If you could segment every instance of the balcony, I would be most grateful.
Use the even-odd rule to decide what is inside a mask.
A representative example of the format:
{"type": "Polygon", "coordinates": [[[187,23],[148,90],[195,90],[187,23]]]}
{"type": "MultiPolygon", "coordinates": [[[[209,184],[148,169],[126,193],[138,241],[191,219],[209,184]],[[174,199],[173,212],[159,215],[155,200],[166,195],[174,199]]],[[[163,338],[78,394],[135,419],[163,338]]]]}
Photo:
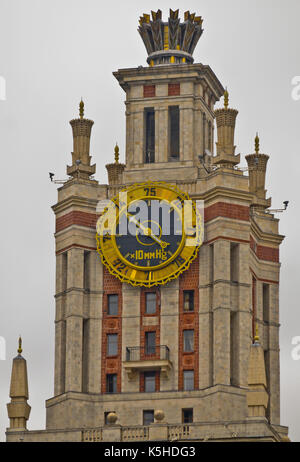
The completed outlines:
{"type": "Polygon", "coordinates": [[[129,380],[135,379],[137,372],[144,371],[149,371],[158,370],[167,377],[170,370],[172,366],[170,359],[170,352],[168,346],[165,345],[153,346],[147,348],[141,347],[126,347],[126,359],[123,363],[124,368],[128,375],[129,380]]]}

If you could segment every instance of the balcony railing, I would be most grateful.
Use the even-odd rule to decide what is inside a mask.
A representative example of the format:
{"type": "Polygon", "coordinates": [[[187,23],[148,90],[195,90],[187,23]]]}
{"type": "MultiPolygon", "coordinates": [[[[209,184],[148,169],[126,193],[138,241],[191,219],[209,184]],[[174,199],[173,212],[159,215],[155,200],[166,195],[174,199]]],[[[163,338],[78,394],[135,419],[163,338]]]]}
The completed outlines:
{"type": "Polygon", "coordinates": [[[134,361],[158,359],[161,360],[169,360],[170,352],[168,346],[164,345],[158,345],[160,346],[142,347],[126,347],[126,361],[134,361]]]}

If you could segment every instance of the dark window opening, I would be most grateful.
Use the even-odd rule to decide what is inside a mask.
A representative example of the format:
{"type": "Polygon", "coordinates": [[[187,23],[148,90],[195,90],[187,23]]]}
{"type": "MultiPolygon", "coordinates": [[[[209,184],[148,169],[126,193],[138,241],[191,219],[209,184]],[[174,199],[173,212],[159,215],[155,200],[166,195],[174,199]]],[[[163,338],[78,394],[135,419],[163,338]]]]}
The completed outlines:
{"type": "Polygon", "coordinates": [[[108,295],[108,315],[118,315],[118,295],[116,294],[112,294],[108,295]]]}
{"type": "Polygon", "coordinates": [[[84,251],[84,288],[85,290],[89,290],[90,288],[90,254],[92,254],[88,251],[84,251]]]}
{"type": "Polygon", "coordinates": [[[184,387],[184,391],[189,391],[194,390],[194,371],[192,370],[189,371],[183,371],[184,387]]]}
{"type": "Polygon", "coordinates": [[[116,356],[118,352],[118,334],[108,334],[107,337],[107,356],[116,356]]]}
{"type": "Polygon", "coordinates": [[[193,352],[194,350],[194,330],[184,330],[183,333],[183,351],[186,352],[193,352]]]}
{"type": "Polygon", "coordinates": [[[235,243],[230,243],[230,277],[232,282],[238,282],[239,266],[239,244],[235,243]]]}
{"type": "Polygon", "coordinates": [[[146,314],[155,314],[156,312],[156,293],[154,292],[146,292],[146,314]]]}
{"type": "Polygon", "coordinates": [[[154,410],[144,410],[143,413],[143,425],[149,425],[154,422],[154,410]]]}
{"type": "Polygon", "coordinates": [[[116,393],[117,391],[117,374],[107,374],[106,379],[106,393],[116,393]]]}
{"type": "Polygon", "coordinates": [[[144,114],[145,122],[145,163],[151,163],[155,162],[155,113],[154,108],[145,108],[145,116],[144,114]]]}
{"type": "Polygon", "coordinates": [[[146,342],[146,355],[151,355],[155,354],[156,350],[156,333],[154,332],[146,332],[145,338],[146,342]]]}
{"type": "Polygon", "coordinates": [[[183,307],[184,311],[194,311],[194,291],[184,291],[183,294],[183,307]]]}
{"type": "Polygon", "coordinates": [[[179,106],[170,106],[169,109],[169,157],[172,159],[179,159],[179,143],[180,125],[180,121],[179,106]]]}
{"type": "Polygon", "coordinates": [[[265,322],[269,322],[269,296],[270,288],[269,284],[265,284],[264,282],[263,287],[263,321],[265,322]]]}
{"type": "Polygon", "coordinates": [[[182,423],[192,423],[193,421],[193,409],[182,409],[182,423]]]}
{"type": "Polygon", "coordinates": [[[156,372],[154,371],[144,372],[144,386],[145,392],[155,392],[156,390],[156,372]]]}

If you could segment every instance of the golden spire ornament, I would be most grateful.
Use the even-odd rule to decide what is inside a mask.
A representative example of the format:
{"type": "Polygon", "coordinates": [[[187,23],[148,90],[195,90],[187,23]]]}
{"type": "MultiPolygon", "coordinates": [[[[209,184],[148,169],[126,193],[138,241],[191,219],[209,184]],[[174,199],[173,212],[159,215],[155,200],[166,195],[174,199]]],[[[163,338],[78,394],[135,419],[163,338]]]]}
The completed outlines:
{"type": "Polygon", "coordinates": [[[19,340],[18,342],[19,346],[17,351],[20,356],[23,350],[22,349],[22,340],[21,336],[19,336],[19,340]]]}
{"type": "Polygon", "coordinates": [[[83,119],[84,113],[84,103],[82,99],[81,100],[79,106],[79,111],[80,119],[83,119]]]}
{"type": "Polygon", "coordinates": [[[260,144],[260,140],[258,134],[259,133],[256,133],[255,142],[255,150],[256,154],[259,154],[260,144]]]}
{"type": "Polygon", "coordinates": [[[119,147],[117,143],[116,144],[114,149],[115,163],[115,164],[119,164],[119,147]]]}
{"type": "Polygon", "coordinates": [[[227,86],[224,93],[224,108],[227,109],[228,109],[229,101],[229,94],[227,90],[227,86]]]}

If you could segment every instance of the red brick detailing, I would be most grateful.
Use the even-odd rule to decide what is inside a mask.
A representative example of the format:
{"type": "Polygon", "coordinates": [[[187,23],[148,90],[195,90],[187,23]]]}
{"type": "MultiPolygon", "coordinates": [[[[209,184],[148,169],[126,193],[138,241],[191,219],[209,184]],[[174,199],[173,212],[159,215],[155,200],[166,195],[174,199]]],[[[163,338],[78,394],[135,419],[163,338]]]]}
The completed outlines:
{"type": "Polygon", "coordinates": [[[250,247],[253,252],[254,252],[258,259],[272,262],[279,263],[279,248],[275,248],[267,246],[264,246],[257,244],[252,236],[250,236],[250,247]]]}
{"type": "Polygon", "coordinates": [[[96,228],[96,225],[98,217],[95,213],[91,213],[79,211],[72,211],[56,219],[56,233],[72,225],[76,225],[83,226],[91,228],[96,228]]]}
{"type": "Polygon", "coordinates": [[[140,309],[141,309],[140,314],[140,360],[155,359],[160,359],[160,290],[157,286],[153,288],[146,289],[142,288],[141,290],[140,309]],[[155,354],[150,355],[146,355],[145,346],[145,336],[146,332],[155,332],[156,336],[156,349],[155,354]],[[146,314],[146,292],[156,292],[156,314],[146,314]],[[143,319],[149,317],[157,317],[158,321],[156,325],[146,326],[143,325],[143,319]]]}
{"type": "MultiPolygon", "coordinates": [[[[160,391],[160,376],[159,371],[156,371],[155,376],[155,392],[160,391]]],[[[140,392],[145,392],[145,376],[143,372],[141,373],[140,374],[140,392]]]]}
{"type": "Polygon", "coordinates": [[[259,259],[269,261],[278,263],[279,261],[279,249],[269,247],[265,246],[257,245],[257,256],[259,259]]]}
{"type": "Polygon", "coordinates": [[[155,85],[144,85],[143,90],[144,99],[145,98],[150,97],[154,97],[156,96],[156,92],[155,85]]]}
{"type": "Polygon", "coordinates": [[[188,270],[181,275],[179,279],[179,343],[178,356],[179,354],[178,363],[178,389],[183,391],[183,370],[194,370],[194,388],[199,389],[199,307],[199,256],[192,263],[188,270]],[[183,352],[183,331],[189,329],[194,330],[194,352],[187,353],[183,352]],[[184,290],[194,290],[194,312],[183,312],[183,294],[184,290]]]}
{"type": "Polygon", "coordinates": [[[168,96],[176,96],[180,95],[180,83],[175,83],[171,84],[168,84],[168,96]]]}
{"type": "Polygon", "coordinates": [[[242,206],[242,205],[223,202],[219,202],[205,208],[204,213],[204,221],[207,222],[219,216],[228,218],[241,220],[245,221],[249,221],[249,206],[242,206]]]}
{"type": "Polygon", "coordinates": [[[103,308],[102,331],[102,350],[101,373],[101,389],[102,393],[106,393],[106,374],[117,374],[117,392],[121,393],[121,375],[122,353],[122,283],[112,275],[108,271],[104,266],[103,268],[103,285],[104,289],[103,298],[103,308]],[[107,334],[118,334],[118,353],[116,357],[107,356],[107,334]],[[119,310],[117,316],[112,316],[107,314],[108,306],[108,294],[118,294],[119,298],[119,310]]]}

